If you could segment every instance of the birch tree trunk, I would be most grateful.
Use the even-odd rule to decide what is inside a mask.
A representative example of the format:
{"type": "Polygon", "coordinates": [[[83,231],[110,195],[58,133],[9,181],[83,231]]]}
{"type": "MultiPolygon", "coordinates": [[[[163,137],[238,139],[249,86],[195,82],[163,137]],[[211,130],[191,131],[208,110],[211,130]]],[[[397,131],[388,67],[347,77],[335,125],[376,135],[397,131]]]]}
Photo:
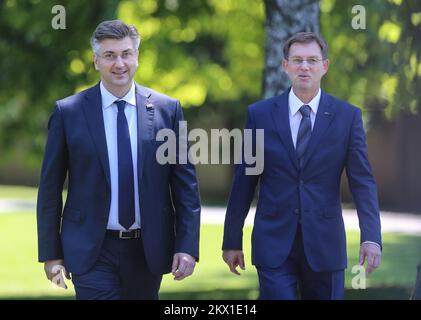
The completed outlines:
{"type": "Polygon", "coordinates": [[[263,98],[268,98],[279,94],[289,86],[289,80],[285,73],[283,73],[281,64],[283,56],[282,48],[285,42],[290,36],[298,32],[305,31],[311,31],[319,33],[320,29],[319,22],[320,9],[318,0],[265,0],[266,22],[265,28],[266,32],[265,65],[263,81],[263,98]]]}

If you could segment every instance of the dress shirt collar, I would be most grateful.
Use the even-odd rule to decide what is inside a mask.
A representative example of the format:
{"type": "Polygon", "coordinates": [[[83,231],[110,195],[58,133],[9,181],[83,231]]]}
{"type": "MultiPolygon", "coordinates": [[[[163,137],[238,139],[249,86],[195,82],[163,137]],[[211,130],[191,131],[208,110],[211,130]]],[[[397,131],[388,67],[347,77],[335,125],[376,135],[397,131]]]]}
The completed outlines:
{"type": "Polygon", "coordinates": [[[100,89],[103,109],[105,109],[109,107],[117,100],[123,100],[127,102],[129,104],[133,106],[136,106],[135,87],[134,82],[133,82],[131,87],[127,94],[122,98],[121,99],[115,96],[105,88],[101,80],[100,85],[100,89]]]}
{"type": "Polygon", "coordinates": [[[289,106],[290,114],[291,116],[295,116],[295,115],[303,105],[309,105],[311,109],[314,114],[317,114],[317,112],[320,100],[321,94],[321,89],[319,88],[318,92],[314,98],[308,103],[303,102],[297,97],[293,91],[292,87],[289,93],[289,106]]]}

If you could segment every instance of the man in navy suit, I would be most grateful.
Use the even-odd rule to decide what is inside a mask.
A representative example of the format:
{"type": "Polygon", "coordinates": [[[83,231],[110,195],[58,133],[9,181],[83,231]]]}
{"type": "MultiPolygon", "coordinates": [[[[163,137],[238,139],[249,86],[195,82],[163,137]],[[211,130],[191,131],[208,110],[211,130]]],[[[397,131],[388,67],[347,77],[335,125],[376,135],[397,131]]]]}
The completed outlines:
{"type": "Polygon", "coordinates": [[[257,267],[261,299],[342,299],[344,295],[344,270],[347,266],[346,241],[341,207],[340,186],[341,175],[345,168],[356,206],[361,234],[360,265],[367,259],[367,272],[373,271],[380,264],[381,250],[381,230],[376,185],[368,159],[365,138],[360,109],[330,95],[320,89],[321,78],[328,71],[327,46],[322,37],[310,32],[294,34],[284,45],[283,68],[291,80],[292,87],[280,95],[251,105],[248,109],[246,129],[264,129],[264,145],[262,149],[254,142],[252,146],[244,145],[264,154],[264,169],[260,175],[246,175],[246,163],[237,165],[226,214],[223,245],[223,258],[233,273],[239,274],[236,266],[245,267],[242,249],[242,228],[257,186],[260,185],[252,238],[252,263],[257,267]]]}
{"type": "Polygon", "coordinates": [[[174,99],[137,84],[133,81],[138,65],[138,51],[140,37],[135,27],[116,20],[100,23],[92,36],[91,42],[94,54],[94,64],[101,77],[99,84],[82,92],[58,101],[49,122],[48,136],[40,180],[37,206],[39,261],[44,263],[47,277],[51,280],[60,275],[56,272],[62,267],[67,278],[73,280],[77,299],[157,299],[163,273],[172,272],[175,280],[181,280],[192,273],[199,256],[200,202],[195,170],[191,164],[158,164],[156,157],[156,151],[161,143],[154,140],[159,129],[172,129],[177,134],[179,122],[183,119],[180,103],[174,99]],[[63,209],[62,193],[66,175],[68,179],[68,192],[63,209]]]}

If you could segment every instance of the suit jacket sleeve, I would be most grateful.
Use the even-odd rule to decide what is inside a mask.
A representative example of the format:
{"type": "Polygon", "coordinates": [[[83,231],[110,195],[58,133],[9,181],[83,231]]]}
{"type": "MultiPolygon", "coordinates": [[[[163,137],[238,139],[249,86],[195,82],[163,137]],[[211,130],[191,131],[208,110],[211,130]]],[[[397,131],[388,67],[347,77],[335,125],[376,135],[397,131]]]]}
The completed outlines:
{"type": "MultiPolygon", "coordinates": [[[[254,196],[255,190],[259,177],[259,175],[246,175],[246,171],[247,165],[244,160],[244,150],[246,141],[243,137],[243,143],[242,162],[236,165],[231,191],[229,198],[225,219],[224,227],[223,250],[242,250],[243,226],[251,205],[254,196]]],[[[254,155],[256,151],[256,132],[255,123],[249,107],[248,111],[245,129],[250,129],[252,133],[252,148],[254,155]]]]}
{"type": "Polygon", "coordinates": [[[60,231],[62,211],[62,196],[63,186],[67,171],[68,165],[68,156],[64,129],[62,115],[60,108],[57,104],[55,109],[49,120],[48,129],[48,135],[42,167],[38,193],[37,206],[38,253],[40,262],[55,259],[62,259],[63,257],[60,236],[60,231]]]}
{"type": "Polygon", "coordinates": [[[348,146],[348,151],[346,161],[346,171],[350,188],[355,202],[358,216],[361,233],[361,243],[365,241],[372,241],[378,243],[381,247],[381,229],[378,200],[377,189],[376,184],[368,158],[365,134],[362,121],[361,110],[357,108],[355,113],[351,130],[350,139],[348,146]]]}
{"type": "MultiPolygon", "coordinates": [[[[175,227],[176,240],[175,247],[175,252],[180,252],[187,253],[199,260],[199,243],[200,221],[200,199],[195,169],[193,165],[188,160],[186,164],[181,161],[179,153],[180,149],[177,145],[177,162],[172,167],[170,186],[172,199],[174,205],[176,222],[175,227]]],[[[180,123],[183,119],[182,109],[179,102],[177,101],[174,129],[177,139],[177,144],[183,144],[187,142],[187,137],[182,137],[181,142],[179,134],[180,123]]],[[[187,144],[187,150],[183,147],[181,147],[182,152],[190,150],[187,144]]]]}

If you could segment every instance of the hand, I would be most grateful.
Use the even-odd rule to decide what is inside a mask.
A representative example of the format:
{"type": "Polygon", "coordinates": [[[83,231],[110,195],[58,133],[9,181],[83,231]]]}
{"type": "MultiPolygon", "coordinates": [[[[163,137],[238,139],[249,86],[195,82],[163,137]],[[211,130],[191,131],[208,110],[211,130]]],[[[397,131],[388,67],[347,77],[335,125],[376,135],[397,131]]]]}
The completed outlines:
{"type": "Polygon", "coordinates": [[[57,260],[50,260],[45,262],[44,264],[44,268],[47,278],[55,284],[60,287],[67,289],[67,286],[65,282],[61,271],[63,271],[66,278],[70,280],[71,280],[71,276],[70,275],[66,270],[64,266],[64,262],[61,258],[57,260]]]}
{"type": "Polygon", "coordinates": [[[184,253],[176,253],[173,258],[172,271],[173,276],[174,274],[174,280],[181,280],[189,276],[193,273],[195,266],[196,262],[194,258],[188,254],[184,253]]]}
{"type": "Polygon", "coordinates": [[[223,253],[223,259],[227,264],[229,267],[231,272],[237,275],[241,275],[240,274],[236,269],[238,265],[243,270],[245,270],[244,255],[242,250],[224,250],[223,253]]]}
{"type": "Polygon", "coordinates": [[[366,256],[367,258],[367,264],[366,273],[370,273],[376,269],[380,264],[381,260],[381,252],[380,247],[375,244],[371,243],[362,243],[360,247],[359,263],[360,265],[364,265],[366,256]]]}

